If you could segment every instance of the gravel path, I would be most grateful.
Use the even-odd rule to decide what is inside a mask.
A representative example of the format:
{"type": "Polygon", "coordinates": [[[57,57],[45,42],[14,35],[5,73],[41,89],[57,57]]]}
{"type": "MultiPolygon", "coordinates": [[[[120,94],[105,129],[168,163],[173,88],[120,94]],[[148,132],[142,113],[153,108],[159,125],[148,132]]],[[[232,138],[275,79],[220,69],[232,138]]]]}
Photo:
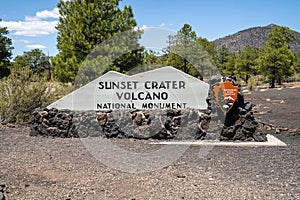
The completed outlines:
{"type": "MultiPolygon", "coordinates": [[[[0,186],[5,184],[4,193],[6,199],[112,199],[255,199],[300,199],[300,134],[283,133],[274,135],[286,143],[289,147],[215,147],[209,151],[207,155],[202,156],[203,147],[195,146],[190,146],[181,157],[170,165],[151,172],[139,173],[130,173],[116,170],[103,164],[90,154],[80,139],[73,138],[69,139],[38,137],[30,137],[28,128],[20,127],[14,128],[0,127],[0,186]]],[[[261,109],[273,111],[257,115],[261,120],[294,129],[299,127],[299,120],[300,106],[298,98],[300,94],[300,89],[285,89],[283,90],[272,90],[264,92],[255,92],[246,98],[252,98],[255,104],[260,104],[261,109]],[[267,98],[275,100],[282,100],[286,103],[280,103],[266,101],[267,98]]],[[[152,152],[160,148],[156,145],[150,144],[150,141],[123,139],[112,139],[107,141],[121,148],[137,153],[152,152]]],[[[113,159],[114,155],[106,156],[107,160],[113,159]]]]}

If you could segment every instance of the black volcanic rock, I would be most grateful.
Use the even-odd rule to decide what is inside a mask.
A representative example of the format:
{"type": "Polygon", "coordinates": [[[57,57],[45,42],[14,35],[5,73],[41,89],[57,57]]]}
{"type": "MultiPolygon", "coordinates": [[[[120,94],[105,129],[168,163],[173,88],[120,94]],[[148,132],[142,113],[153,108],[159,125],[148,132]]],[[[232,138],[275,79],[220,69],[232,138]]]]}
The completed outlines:
{"type": "Polygon", "coordinates": [[[236,83],[236,77],[213,77],[210,81],[210,87],[209,94],[207,99],[209,107],[211,110],[211,116],[212,118],[209,126],[210,128],[207,133],[209,139],[216,139],[217,136],[222,141],[226,140],[253,141],[261,142],[267,140],[266,134],[259,130],[258,122],[255,120],[254,115],[252,109],[254,105],[250,102],[245,102],[244,97],[241,90],[241,86],[236,83]],[[231,109],[226,114],[218,107],[216,99],[214,95],[214,87],[223,81],[231,81],[233,85],[238,86],[238,93],[237,98],[231,109]]]}

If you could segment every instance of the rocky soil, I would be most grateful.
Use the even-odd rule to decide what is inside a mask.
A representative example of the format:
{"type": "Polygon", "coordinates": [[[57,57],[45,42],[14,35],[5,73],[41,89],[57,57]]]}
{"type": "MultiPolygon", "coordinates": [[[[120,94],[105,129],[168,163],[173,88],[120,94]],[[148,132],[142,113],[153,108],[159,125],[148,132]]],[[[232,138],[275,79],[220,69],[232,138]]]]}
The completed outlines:
{"type": "MultiPolygon", "coordinates": [[[[251,100],[255,105],[254,110],[255,116],[265,128],[266,132],[273,134],[287,144],[287,147],[218,147],[208,148],[201,146],[188,146],[179,158],[170,164],[164,165],[157,163],[160,167],[152,171],[147,170],[147,166],[153,166],[154,160],[142,164],[139,173],[132,173],[120,163],[121,168],[117,169],[105,161],[117,162],[118,154],[114,154],[115,149],[104,149],[110,145],[117,147],[125,152],[122,156],[122,161],[126,162],[126,158],[132,154],[137,155],[150,156],[166,146],[155,145],[152,140],[120,139],[116,138],[110,139],[97,138],[101,149],[107,150],[111,153],[101,157],[93,156],[91,148],[87,148],[85,141],[79,138],[65,138],[33,136],[29,136],[30,131],[29,127],[4,125],[0,126],[0,199],[95,199],[232,199],[300,199],[300,135],[299,131],[300,113],[300,88],[287,88],[283,89],[272,89],[265,91],[256,91],[246,96],[246,100],[251,100]]],[[[128,159],[124,166],[136,167],[135,163],[127,163],[133,160],[128,159]]],[[[182,147],[175,146],[169,149],[175,153],[182,147]]],[[[161,158],[166,159],[162,153],[161,158]]],[[[139,158],[134,162],[139,163],[139,158]]]]}

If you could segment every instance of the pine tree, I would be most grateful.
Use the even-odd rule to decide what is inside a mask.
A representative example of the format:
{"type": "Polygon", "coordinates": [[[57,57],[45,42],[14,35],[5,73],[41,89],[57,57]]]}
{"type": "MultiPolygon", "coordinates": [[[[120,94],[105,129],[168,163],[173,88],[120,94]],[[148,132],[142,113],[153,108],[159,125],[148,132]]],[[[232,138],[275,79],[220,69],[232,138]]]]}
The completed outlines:
{"type": "Polygon", "coordinates": [[[221,74],[225,74],[227,73],[226,70],[226,63],[228,62],[230,53],[228,49],[225,45],[222,45],[220,49],[217,50],[216,63],[217,67],[221,74]]]}
{"type": "Polygon", "coordinates": [[[224,98],[224,95],[223,88],[220,87],[218,93],[218,103],[222,110],[226,112],[229,110],[229,107],[226,102],[224,98]]]}
{"type": "Polygon", "coordinates": [[[256,68],[257,64],[257,59],[259,55],[259,49],[248,45],[243,49],[239,51],[237,55],[236,60],[234,71],[234,74],[239,78],[245,81],[246,85],[251,76],[257,74],[256,68]]]}
{"type": "Polygon", "coordinates": [[[167,64],[175,67],[181,69],[184,73],[189,73],[189,68],[190,68],[188,60],[189,60],[189,56],[191,55],[191,45],[192,45],[196,42],[197,38],[195,31],[193,31],[191,26],[188,24],[184,24],[184,26],[178,31],[176,35],[172,36],[169,36],[169,43],[168,52],[170,53],[168,57],[167,64]]]}
{"type": "MultiPolygon", "coordinates": [[[[9,75],[10,73],[9,67],[10,63],[10,59],[12,55],[12,51],[13,49],[12,44],[12,40],[6,36],[9,32],[6,27],[0,27],[0,79],[4,77],[9,75]]],[[[2,21],[1,18],[0,21],[2,21]]]]}
{"type": "Polygon", "coordinates": [[[32,73],[37,74],[41,76],[47,71],[45,70],[50,70],[49,62],[48,57],[42,50],[38,49],[34,49],[30,51],[28,51],[23,53],[23,55],[19,55],[14,58],[14,62],[12,64],[12,69],[17,71],[21,70],[25,70],[23,69],[26,68],[32,71],[32,73]]]}
{"type": "Polygon", "coordinates": [[[296,59],[293,65],[293,67],[297,73],[300,73],[300,49],[296,55],[296,59]]]}
{"type": "Polygon", "coordinates": [[[211,62],[211,58],[209,54],[205,50],[198,41],[197,36],[195,32],[189,24],[185,24],[175,35],[169,37],[169,45],[166,50],[167,54],[167,59],[165,64],[178,68],[184,72],[189,74],[198,78],[203,78],[204,72],[204,67],[207,63],[211,62]]]}
{"type": "MultiPolygon", "coordinates": [[[[63,82],[73,82],[78,74],[79,69],[82,63],[93,50],[98,45],[115,35],[132,29],[136,26],[136,22],[133,16],[132,8],[129,6],[125,6],[123,10],[119,8],[119,0],[80,0],[66,1],[62,0],[58,3],[58,7],[60,10],[60,15],[59,23],[56,27],[58,31],[57,46],[59,53],[53,60],[54,67],[53,74],[56,79],[63,82]]],[[[120,71],[126,71],[129,67],[133,67],[142,61],[139,50],[132,53],[132,56],[124,55],[123,59],[118,59],[112,64],[111,68],[115,68],[120,71]]],[[[107,56],[110,56],[112,50],[107,50],[107,56]]],[[[138,35],[134,37],[137,44],[138,35]]],[[[122,45],[124,42],[120,42],[122,45]]]]}
{"type": "Polygon", "coordinates": [[[259,69],[260,73],[267,77],[270,82],[270,87],[273,88],[275,87],[275,81],[277,80],[280,85],[283,77],[291,76],[295,72],[292,66],[295,59],[295,54],[290,48],[289,43],[295,40],[295,33],[287,27],[283,27],[279,26],[274,28],[268,35],[268,40],[262,48],[262,51],[258,59],[259,69]]]}
{"type": "Polygon", "coordinates": [[[201,63],[202,66],[200,66],[200,72],[203,76],[207,76],[210,77],[218,73],[218,70],[216,64],[215,65],[217,58],[217,51],[216,44],[217,43],[208,41],[206,38],[198,38],[197,41],[199,45],[203,48],[203,52],[205,52],[206,53],[201,56],[205,55],[207,56],[201,63]]]}

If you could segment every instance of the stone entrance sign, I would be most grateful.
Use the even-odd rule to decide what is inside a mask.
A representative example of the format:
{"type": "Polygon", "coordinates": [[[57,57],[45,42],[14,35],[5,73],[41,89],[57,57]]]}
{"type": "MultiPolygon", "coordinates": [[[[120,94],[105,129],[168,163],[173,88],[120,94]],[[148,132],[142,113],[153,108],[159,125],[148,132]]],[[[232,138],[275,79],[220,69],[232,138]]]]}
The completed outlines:
{"type": "Polygon", "coordinates": [[[170,66],[161,68],[129,76],[112,71],[107,73],[59,100],[48,106],[48,108],[53,108],[75,110],[108,110],[131,109],[186,109],[190,108],[197,109],[207,109],[206,99],[208,95],[209,86],[208,84],[178,70],[170,66]]]}

